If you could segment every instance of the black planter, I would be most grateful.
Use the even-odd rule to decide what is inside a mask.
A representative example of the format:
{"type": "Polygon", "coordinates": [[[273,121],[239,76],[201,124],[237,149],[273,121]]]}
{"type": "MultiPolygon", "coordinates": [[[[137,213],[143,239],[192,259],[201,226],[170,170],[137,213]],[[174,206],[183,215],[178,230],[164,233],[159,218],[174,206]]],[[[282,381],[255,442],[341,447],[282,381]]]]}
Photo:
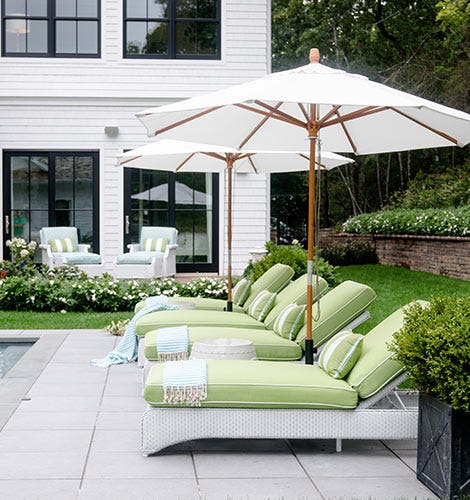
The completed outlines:
{"type": "Polygon", "coordinates": [[[437,495],[441,498],[459,498],[470,494],[470,414],[460,411],[453,410],[451,406],[435,398],[424,394],[420,394],[419,401],[419,410],[417,456],[417,478],[437,495]]]}

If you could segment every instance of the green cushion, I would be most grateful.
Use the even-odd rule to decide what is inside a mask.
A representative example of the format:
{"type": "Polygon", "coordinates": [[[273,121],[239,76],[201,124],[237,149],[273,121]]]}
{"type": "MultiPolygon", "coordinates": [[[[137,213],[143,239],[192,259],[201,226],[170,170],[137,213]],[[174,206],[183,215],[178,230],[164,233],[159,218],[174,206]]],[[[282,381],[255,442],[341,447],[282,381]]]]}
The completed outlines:
{"type": "MultiPolygon", "coordinates": [[[[404,306],[390,315],[364,336],[361,356],[349,374],[346,380],[351,386],[357,390],[361,398],[366,398],[376,393],[385,385],[403,371],[403,367],[398,361],[394,359],[392,352],[388,349],[388,344],[392,342],[394,333],[402,327],[404,323],[404,311],[407,306],[404,306]]],[[[419,302],[425,304],[425,302],[419,302]]]]}
{"type": "MultiPolygon", "coordinates": [[[[277,295],[275,305],[264,321],[267,329],[274,329],[274,323],[283,309],[290,304],[296,304],[301,305],[306,304],[307,292],[307,275],[305,274],[290,284],[280,292],[277,295]]],[[[313,291],[313,301],[317,300],[319,295],[322,295],[326,290],[328,286],[327,282],[323,278],[319,278],[319,291],[315,290],[315,284],[313,291]]]]}
{"type": "Polygon", "coordinates": [[[61,258],[63,262],[69,265],[78,265],[97,264],[101,264],[102,262],[101,256],[97,254],[88,252],[66,252],[62,253],[53,253],[54,259],[61,258]]]}
{"type": "MultiPolygon", "coordinates": [[[[302,358],[302,350],[299,345],[294,342],[280,337],[272,332],[258,329],[222,327],[189,327],[189,341],[191,348],[194,342],[205,339],[228,338],[246,339],[252,341],[255,348],[258,359],[262,360],[281,361],[293,361],[302,358]]],[[[145,335],[144,348],[144,353],[147,359],[157,361],[156,341],[157,337],[156,330],[152,330],[145,335]]]]}
{"type": "MultiPolygon", "coordinates": [[[[317,366],[293,363],[284,363],[237,360],[207,360],[207,399],[202,402],[202,407],[277,408],[354,409],[357,405],[357,392],[342,380],[333,379],[317,366]]],[[[144,399],[153,406],[170,406],[163,403],[162,378],[163,364],[157,364],[150,369],[144,392],[144,399]]]]}
{"type": "Polygon", "coordinates": [[[295,339],[296,336],[303,324],[305,319],[305,312],[306,306],[304,305],[289,304],[280,313],[274,324],[273,331],[278,335],[287,339],[291,340],[295,339]]]}
{"type": "Polygon", "coordinates": [[[258,321],[263,321],[266,317],[271,309],[273,308],[276,297],[276,293],[263,290],[257,296],[251,303],[247,309],[247,313],[253,318],[258,321]]]}
{"type": "Polygon", "coordinates": [[[232,290],[232,301],[234,305],[243,306],[248,297],[250,293],[251,286],[251,282],[245,278],[241,278],[232,290]]]}
{"type": "Polygon", "coordinates": [[[53,253],[66,253],[73,252],[77,251],[77,247],[76,243],[73,238],[67,238],[53,239],[49,240],[48,242],[50,246],[53,253]]]}
{"type": "Polygon", "coordinates": [[[319,367],[334,378],[343,379],[351,370],[359,358],[361,353],[363,335],[353,333],[349,330],[343,331],[337,334],[328,341],[322,350],[319,359],[319,367]]]}
{"type": "Polygon", "coordinates": [[[144,238],[142,245],[141,250],[145,252],[158,252],[162,253],[165,252],[166,247],[169,242],[168,238],[144,238]]]}
{"type": "Polygon", "coordinates": [[[148,331],[168,326],[179,326],[183,325],[194,326],[213,326],[218,327],[231,326],[243,328],[265,329],[263,323],[257,321],[250,316],[244,313],[215,311],[197,310],[179,310],[175,311],[160,311],[147,314],[141,318],[136,323],[136,333],[141,336],[145,335],[148,331]]]}
{"type": "Polygon", "coordinates": [[[153,252],[135,251],[137,252],[130,252],[119,255],[116,259],[116,264],[151,264],[152,260],[158,255],[162,256],[164,254],[153,252]]]}
{"type": "Polygon", "coordinates": [[[294,275],[294,271],[290,266],[278,263],[273,266],[265,272],[262,276],[252,283],[249,297],[247,299],[244,305],[245,307],[249,306],[256,296],[263,290],[267,290],[271,292],[278,292],[284,288],[290,281],[294,275]]]}
{"type": "MultiPolygon", "coordinates": [[[[351,281],[345,281],[327,293],[319,300],[320,306],[320,315],[318,319],[315,319],[316,309],[314,305],[314,317],[312,325],[314,344],[318,346],[322,345],[334,335],[345,327],[366,310],[369,305],[375,300],[376,294],[369,286],[351,281]]],[[[303,347],[306,334],[306,328],[305,324],[298,334],[296,339],[303,347]]]]}

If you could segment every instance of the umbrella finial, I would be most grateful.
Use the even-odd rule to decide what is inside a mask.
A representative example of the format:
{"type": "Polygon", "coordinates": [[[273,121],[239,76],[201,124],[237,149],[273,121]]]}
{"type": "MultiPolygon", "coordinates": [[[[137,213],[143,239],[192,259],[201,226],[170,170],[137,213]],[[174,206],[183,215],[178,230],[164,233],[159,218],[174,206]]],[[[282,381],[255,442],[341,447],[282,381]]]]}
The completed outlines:
{"type": "Polygon", "coordinates": [[[310,58],[310,63],[318,63],[320,58],[319,48],[313,48],[311,50],[310,48],[309,60],[310,58]]]}

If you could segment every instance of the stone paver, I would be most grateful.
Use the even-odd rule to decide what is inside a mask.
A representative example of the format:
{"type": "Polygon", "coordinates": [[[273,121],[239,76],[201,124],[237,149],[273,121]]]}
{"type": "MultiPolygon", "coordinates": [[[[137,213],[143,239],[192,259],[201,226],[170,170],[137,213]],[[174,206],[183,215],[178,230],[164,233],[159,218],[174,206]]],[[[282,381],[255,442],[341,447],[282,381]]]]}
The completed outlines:
{"type": "Polygon", "coordinates": [[[141,499],[188,500],[236,499],[251,500],[277,499],[290,500],[384,498],[435,498],[415,477],[416,441],[344,441],[342,453],[335,453],[335,443],[331,440],[210,440],[182,443],[156,456],[144,458],[139,452],[140,420],[145,405],[141,396],[141,371],[135,363],[104,369],[90,366],[89,359],[103,357],[119,340],[100,331],[40,331],[9,331],[8,335],[40,336],[47,339],[37,372],[27,367],[18,367],[18,382],[0,379],[0,392],[9,399],[0,402],[0,415],[7,422],[0,433],[0,499],[97,500],[141,499]],[[20,383],[26,373],[33,383],[20,383]],[[48,344],[53,351],[47,353],[48,344]]]}

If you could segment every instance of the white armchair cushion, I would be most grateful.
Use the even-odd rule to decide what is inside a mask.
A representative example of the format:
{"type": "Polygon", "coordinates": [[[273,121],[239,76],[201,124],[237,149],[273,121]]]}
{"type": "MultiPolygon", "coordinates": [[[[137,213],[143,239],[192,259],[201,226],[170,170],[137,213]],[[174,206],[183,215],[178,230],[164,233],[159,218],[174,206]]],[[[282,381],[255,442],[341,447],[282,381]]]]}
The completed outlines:
{"type": "Polygon", "coordinates": [[[169,242],[168,238],[145,238],[143,241],[143,246],[142,250],[146,252],[161,252],[161,253],[165,252],[166,247],[169,242]]]}
{"type": "Polygon", "coordinates": [[[74,252],[78,250],[75,241],[71,238],[63,238],[61,239],[52,239],[48,241],[48,242],[51,247],[51,251],[55,253],[57,252],[64,253],[74,252]]]}

